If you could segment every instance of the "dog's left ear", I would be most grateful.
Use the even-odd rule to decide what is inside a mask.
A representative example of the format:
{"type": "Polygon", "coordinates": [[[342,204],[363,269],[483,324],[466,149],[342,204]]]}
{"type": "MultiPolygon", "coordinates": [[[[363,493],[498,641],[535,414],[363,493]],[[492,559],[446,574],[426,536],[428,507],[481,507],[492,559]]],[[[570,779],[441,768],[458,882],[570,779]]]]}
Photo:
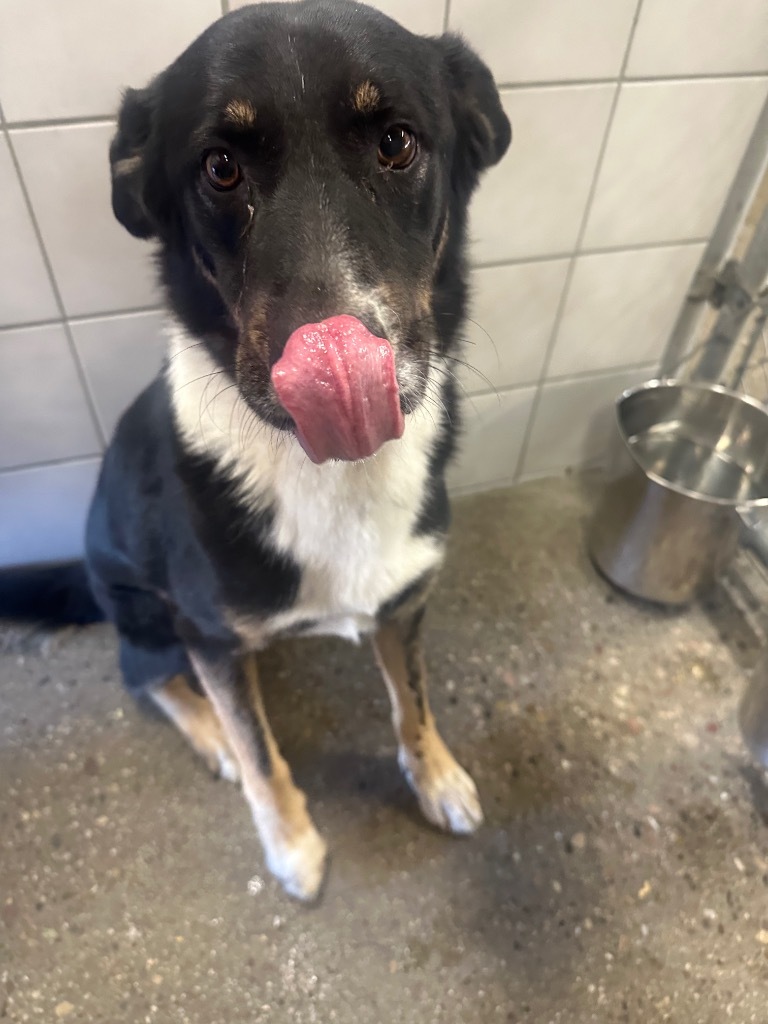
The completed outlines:
{"type": "Polygon", "coordinates": [[[506,153],[512,137],[511,125],[502,107],[499,93],[490,70],[461,37],[448,33],[435,40],[441,52],[449,83],[452,111],[457,133],[457,165],[458,178],[469,190],[473,189],[481,172],[496,164],[506,153]]]}

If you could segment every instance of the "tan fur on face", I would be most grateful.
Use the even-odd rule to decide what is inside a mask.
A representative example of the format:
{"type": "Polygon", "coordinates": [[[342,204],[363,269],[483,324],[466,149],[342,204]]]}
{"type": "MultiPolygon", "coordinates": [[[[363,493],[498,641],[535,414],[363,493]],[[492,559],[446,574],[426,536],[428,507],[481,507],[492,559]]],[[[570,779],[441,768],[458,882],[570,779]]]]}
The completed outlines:
{"type": "Polygon", "coordinates": [[[387,322],[385,317],[385,326],[389,327],[391,332],[388,339],[395,348],[399,342],[402,331],[403,319],[413,314],[419,322],[430,315],[432,299],[432,287],[430,283],[419,282],[398,284],[392,283],[382,283],[374,291],[377,299],[391,315],[395,321],[394,325],[387,322]]]}
{"type": "Polygon", "coordinates": [[[438,270],[447,243],[449,232],[450,213],[447,213],[439,243],[437,248],[435,260],[435,270],[438,270]]]}
{"type": "Polygon", "coordinates": [[[235,366],[238,379],[245,377],[254,380],[256,376],[269,382],[269,349],[266,333],[266,322],[267,300],[263,297],[258,297],[254,303],[245,310],[238,307],[231,312],[240,333],[240,339],[235,358],[235,366]]]}
{"type": "Polygon", "coordinates": [[[218,282],[215,276],[210,271],[201,258],[196,248],[193,247],[191,251],[193,259],[196,265],[205,279],[221,294],[218,282]]]}
{"type": "Polygon", "coordinates": [[[381,101],[381,95],[379,89],[370,81],[365,81],[354,90],[352,97],[352,103],[355,110],[361,114],[366,114],[373,113],[377,108],[381,101]]]}
{"type": "Polygon", "coordinates": [[[232,100],[225,109],[225,116],[228,122],[234,127],[244,130],[250,130],[254,128],[256,124],[256,111],[248,100],[232,100]]]}
{"type": "Polygon", "coordinates": [[[114,162],[112,166],[112,173],[115,178],[134,173],[141,165],[143,161],[142,156],[137,154],[114,162]]]}

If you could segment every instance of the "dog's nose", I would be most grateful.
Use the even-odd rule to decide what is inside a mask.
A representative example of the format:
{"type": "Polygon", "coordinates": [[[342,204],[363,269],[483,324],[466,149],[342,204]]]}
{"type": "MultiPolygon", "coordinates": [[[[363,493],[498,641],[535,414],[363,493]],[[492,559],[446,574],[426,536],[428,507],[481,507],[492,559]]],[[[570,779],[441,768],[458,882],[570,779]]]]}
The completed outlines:
{"type": "Polygon", "coordinates": [[[328,322],[340,317],[353,318],[370,334],[379,338],[387,337],[385,328],[374,313],[356,296],[351,296],[343,286],[335,287],[322,284],[303,285],[299,284],[284,290],[280,289],[270,302],[266,314],[265,331],[268,343],[270,368],[280,359],[289,339],[304,325],[328,322]]]}

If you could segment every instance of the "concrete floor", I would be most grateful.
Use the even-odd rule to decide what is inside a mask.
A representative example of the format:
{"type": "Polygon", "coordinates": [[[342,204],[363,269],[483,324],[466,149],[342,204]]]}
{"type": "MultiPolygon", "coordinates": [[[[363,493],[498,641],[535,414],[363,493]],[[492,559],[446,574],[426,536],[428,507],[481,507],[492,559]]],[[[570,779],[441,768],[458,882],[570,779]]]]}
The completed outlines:
{"type": "Polygon", "coordinates": [[[0,1017],[10,1021],[147,1022],[190,1024],[460,1022],[743,1024],[768,1021],[768,790],[764,776],[747,765],[733,717],[755,644],[722,599],[679,615],[642,607],[615,596],[588,566],[582,541],[587,505],[577,484],[551,481],[459,502],[449,567],[430,612],[428,638],[435,709],[445,735],[479,784],[488,823],[472,841],[448,839],[423,824],[395,766],[386,699],[368,649],[306,640],[275,649],[262,661],[273,725],[334,854],[322,904],[311,910],[289,901],[265,875],[245,805],[235,786],[214,781],[170,727],[134,707],[118,686],[112,630],[105,626],[47,636],[8,628],[0,637],[0,1017]]]}

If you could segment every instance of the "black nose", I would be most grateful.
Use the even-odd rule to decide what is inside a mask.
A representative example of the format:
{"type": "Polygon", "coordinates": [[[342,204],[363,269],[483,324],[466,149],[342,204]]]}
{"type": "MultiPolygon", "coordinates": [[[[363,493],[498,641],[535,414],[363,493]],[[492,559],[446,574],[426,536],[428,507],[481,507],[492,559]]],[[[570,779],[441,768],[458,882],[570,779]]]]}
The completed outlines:
{"type": "Polygon", "coordinates": [[[342,286],[336,287],[325,284],[293,282],[286,287],[276,287],[269,301],[265,318],[265,331],[268,343],[270,367],[280,358],[288,338],[298,329],[306,325],[318,323],[339,315],[353,316],[362,323],[370,333],[378,337],[386,337],[384,325],[364,302],[352,300],[349,295],[349,290],[342,286]]]}

